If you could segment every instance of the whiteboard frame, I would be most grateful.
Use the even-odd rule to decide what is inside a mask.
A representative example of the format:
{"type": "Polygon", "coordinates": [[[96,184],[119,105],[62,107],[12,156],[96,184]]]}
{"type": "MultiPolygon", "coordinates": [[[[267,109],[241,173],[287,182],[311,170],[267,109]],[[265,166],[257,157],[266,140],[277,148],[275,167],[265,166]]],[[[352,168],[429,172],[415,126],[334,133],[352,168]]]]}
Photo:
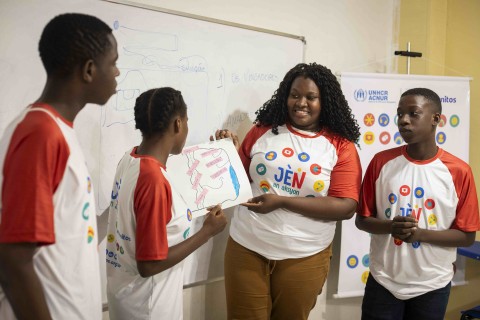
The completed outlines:
{"type": "MultiPolygon", "coordinates": [[[[268,29],[261,28],[243,24],[208,17],[174,10],[164,8],[152,5],[138,3],[127,0],[102,0],[102,1],[131,6],[161,12],[193,19],[214,23],[244,29],[265,33],[280,36],[299,40],[303,42],[304,46],[306,45],[306,40],[304,36],[295,35],[291,34],[268,29]]],[[[304,55],[305,53],[305,47],[304,49],[304,55]]]]}

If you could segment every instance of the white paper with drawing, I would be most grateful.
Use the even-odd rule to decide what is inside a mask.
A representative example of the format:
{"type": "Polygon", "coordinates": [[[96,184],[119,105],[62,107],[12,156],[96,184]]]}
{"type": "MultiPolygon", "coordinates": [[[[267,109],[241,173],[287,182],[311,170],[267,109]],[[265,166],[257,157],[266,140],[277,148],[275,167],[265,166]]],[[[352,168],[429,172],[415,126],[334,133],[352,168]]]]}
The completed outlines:
{"type": "Polygon", "coordinates": [[[237,151],[234,146],[231,139],[224,139],[216,141],[210,142],[187,147],[178,155],[173,155],[168,158],[167,165],[167,170],[170,174],[172,186],[179,191],[184,199],[191,209],[194,218],[206,214],[206,208],[212,205],[221,204],[222,208],[228,208],[239,204],[245,202],[252,197],[252,193],[249,181],[237,151]]]}

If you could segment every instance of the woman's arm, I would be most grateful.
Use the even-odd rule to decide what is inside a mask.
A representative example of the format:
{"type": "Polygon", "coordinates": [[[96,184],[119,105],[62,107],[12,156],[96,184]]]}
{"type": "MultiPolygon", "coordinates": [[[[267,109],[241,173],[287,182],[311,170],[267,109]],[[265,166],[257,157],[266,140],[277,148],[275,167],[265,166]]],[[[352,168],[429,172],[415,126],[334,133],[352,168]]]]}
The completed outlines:
{"type": "Polygon", "coordinates": [[[251,199],[246,203],[241,204],[250,210],[259,213],[268,213],[274,210],[281,208],[304,215],[305,216],[321,220],[325,220],[336,221],[350,219],[355,212],[358,203],[354,200],[349,198],[338,198],[329,196],[313,198],[307,197],[289,197],[272,194],[265,194],[251,199]]]}

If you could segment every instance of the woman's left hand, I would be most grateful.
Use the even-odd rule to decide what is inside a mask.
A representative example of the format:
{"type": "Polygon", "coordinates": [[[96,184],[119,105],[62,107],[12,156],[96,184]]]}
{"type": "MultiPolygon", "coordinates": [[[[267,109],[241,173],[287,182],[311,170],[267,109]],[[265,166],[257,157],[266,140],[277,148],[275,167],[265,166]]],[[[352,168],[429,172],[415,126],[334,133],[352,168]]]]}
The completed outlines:
{"type": "Polygon", "coordinates": [[[263,194],[265,195],[258,196],[248,200],[248,202],[240,204],[246,207],[250,210],[257,213],[265,214],[277,209],[281,207],[281,197],[277,195],[273,194],[263,194]]]}

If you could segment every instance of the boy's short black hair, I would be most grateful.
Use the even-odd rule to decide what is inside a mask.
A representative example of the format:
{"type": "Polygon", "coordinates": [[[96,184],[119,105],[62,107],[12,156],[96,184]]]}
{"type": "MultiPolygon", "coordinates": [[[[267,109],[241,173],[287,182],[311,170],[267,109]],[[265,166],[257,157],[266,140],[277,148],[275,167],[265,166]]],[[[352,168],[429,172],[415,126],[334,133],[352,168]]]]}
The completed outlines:
{"type": "Polygon", "coordinates": [[[93,59],[105,52],[107,48],[111,45],[107,35],[112,34],[112,29],[106,24],[96,17],[84,14],[72,13],[58,15],[45,26],[39,42],[39,53],[47,74],[52,75],[65,76],[71,74],[75,66],[84,64],[88,59],[93,59]]]}
{"type": "Polygon", "coordinates": [[[430,101],[436,108],[439,114],[443,113],[442,112],[442,105],[441,100],[437,93],[436,94],[433,90],[426,88],[412,88],[402,93],[401,97],[412,95],[422,96],[426,99],[430,101]]]}

